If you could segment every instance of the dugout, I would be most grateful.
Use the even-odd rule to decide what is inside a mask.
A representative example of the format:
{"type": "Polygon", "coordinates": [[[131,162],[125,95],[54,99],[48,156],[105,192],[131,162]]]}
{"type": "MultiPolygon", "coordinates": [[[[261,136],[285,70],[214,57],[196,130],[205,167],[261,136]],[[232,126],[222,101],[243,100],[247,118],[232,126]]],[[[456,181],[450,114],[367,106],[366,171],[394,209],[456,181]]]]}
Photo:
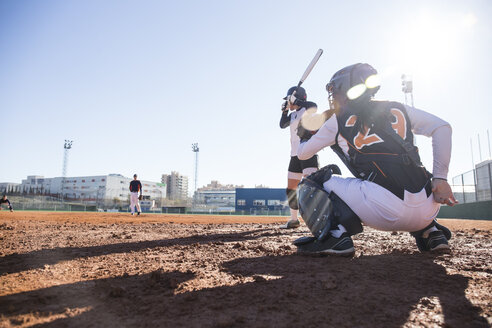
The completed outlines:
{"type": "Polygon", "coordinates": [[[69,203],[65,205],[67,205],[69,209],[69,211],[93,211],[95,212],[97,210],[96,205],[90,205],[74,203],[69,203]]]}
{"type": "Polygon", "coordinates": [[[162,213],[181,214],[185,214],[187,211],[186,207],[182,206],[163,206],[162,209],[162,213]]]}

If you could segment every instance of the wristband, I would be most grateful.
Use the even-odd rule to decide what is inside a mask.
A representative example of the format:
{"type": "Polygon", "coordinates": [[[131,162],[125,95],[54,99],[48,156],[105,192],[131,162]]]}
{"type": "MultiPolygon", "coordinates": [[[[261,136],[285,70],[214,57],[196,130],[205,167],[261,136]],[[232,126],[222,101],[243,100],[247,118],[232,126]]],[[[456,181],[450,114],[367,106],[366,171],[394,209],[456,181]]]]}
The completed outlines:
{"type": "Polygon", "coordinates": [[[441,178],[433,177],[432,180],[442,180],[447,181],[447,179],[445,178],[441,178]]]}

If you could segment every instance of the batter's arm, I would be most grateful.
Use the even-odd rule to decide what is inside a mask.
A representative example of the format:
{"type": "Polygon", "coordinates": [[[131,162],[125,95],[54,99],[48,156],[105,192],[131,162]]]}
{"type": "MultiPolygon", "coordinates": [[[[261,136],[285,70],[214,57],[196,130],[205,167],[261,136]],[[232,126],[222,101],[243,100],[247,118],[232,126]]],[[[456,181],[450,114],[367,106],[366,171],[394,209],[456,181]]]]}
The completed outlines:
{"type": "Polygon", "coordinates": [[[291,115],[286,113],[288,113],[288,110],[284,111],[283,110],[282,114],[279,125],[280,125],[280,128],[283,129],[287,128],[290,125],[291,115]]]}

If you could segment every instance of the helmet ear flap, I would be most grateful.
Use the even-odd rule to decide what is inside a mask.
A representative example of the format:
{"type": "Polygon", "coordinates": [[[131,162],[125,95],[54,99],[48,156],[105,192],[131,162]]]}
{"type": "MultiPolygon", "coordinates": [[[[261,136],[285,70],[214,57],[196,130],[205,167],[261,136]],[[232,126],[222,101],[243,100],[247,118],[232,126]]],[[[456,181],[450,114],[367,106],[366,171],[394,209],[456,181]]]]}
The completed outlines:
{"type": "Polygon", "coordinates": [[[300,99],[299,99],[295,96],[295,92],[294,94],[290,95],[288,100],[289,100],[290,103],[294,105],[301,106],[303,105],[303,101],[300,99]]]}
{"type": "Polygon", "coordinates": [[[299,100],[294,96],[296,95],[292,94],[288,96],[288,100],[291,104],[296,105],[296,102],[299,100]]]}
{"type": "Polygon", "coordinates": [[[293,87],[292,87],[288,90],[287,95],[284,99],[284,100],[288,100],[291,104],[301,106],[303,105],[307,98],[307,95],[305,89],[301,87],[295,86],[293,87]]]}

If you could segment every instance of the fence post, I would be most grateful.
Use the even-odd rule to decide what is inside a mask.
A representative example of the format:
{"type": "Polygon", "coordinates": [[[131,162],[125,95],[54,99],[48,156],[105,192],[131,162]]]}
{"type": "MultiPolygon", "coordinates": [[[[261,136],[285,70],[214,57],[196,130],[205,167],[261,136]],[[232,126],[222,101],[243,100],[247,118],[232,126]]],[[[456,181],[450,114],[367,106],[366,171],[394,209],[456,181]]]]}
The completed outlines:
{"type": "Polygon", "coordinates": [[[491,173],[492,173],[491,167],[491,163],[488,164],[489,178],[490,192],[490,196],[489,200],[492,200],[492,177],[491,173]]]}
{"type": "Polygon", "coordinates": [[[463,202],[466,203],[466,197],[464,185],[464,174],[461,174],[461,182],[462,188],[463,202]]]}
{"type": "Polygon", "coordinates": [[[474,187],[475,193],[475,202],[479,201],[478,200],[478,196],[477,185],[478,183],[476,174],[476,170],[474,167],[473,172],[474,185],[475,189],[474,187]]]}

